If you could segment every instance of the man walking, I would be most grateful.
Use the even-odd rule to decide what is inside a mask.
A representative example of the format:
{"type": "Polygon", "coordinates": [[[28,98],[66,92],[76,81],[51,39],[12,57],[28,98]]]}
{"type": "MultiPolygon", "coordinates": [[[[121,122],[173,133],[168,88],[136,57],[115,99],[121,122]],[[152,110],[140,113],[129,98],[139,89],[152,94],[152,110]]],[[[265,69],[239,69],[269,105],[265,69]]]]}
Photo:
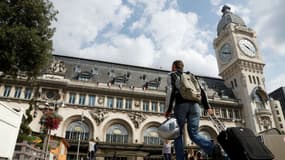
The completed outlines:
{"type": "Polygon", "coordinates": [[[174,141],[174,146],[176,154],[176,160],[184,160],[184,151],[183,136],[182,136],[185,120],[187,120],[187,128],[190,139],[209,155],[213,157],[213,159],[218,160],[222,159],[221,151],[220,147],[209,140],[203,137],[198,134],[200,117],[200,107],[198,103],[202,103],[202,104],[205,109],[209,114],[213,114],[213,110],[211,109],[207,99],[205,91],[200,87],[200,94],[201,98],[200,102],[196,100],[192,100],[184,99],[181,94],[178,87],[177,83],[179,83],[180,78],[183,73],[184,65],[181,60],[175,60],[172,65],[172,72],[169,73],[167,82],[166,105],[167,109],[165,113],[165,118],[169,117],[172,111],[173,107],[173,103],[175,102],[174,115],[180,128],[180,134],[174,141]]]}
{"type": "Polygon", "coordinates": [[[165,140],[164,142],[163,149],[164,160],[171,160],[171,144],[169,140],[165,140]]]}
{"type": "Polygon", "coordinates": [[[97,146],[96,141],[95,143],[94,139],[92,139],[89,141],[88,154],[89,160],[96,160],[96,156],[97,146]]]}

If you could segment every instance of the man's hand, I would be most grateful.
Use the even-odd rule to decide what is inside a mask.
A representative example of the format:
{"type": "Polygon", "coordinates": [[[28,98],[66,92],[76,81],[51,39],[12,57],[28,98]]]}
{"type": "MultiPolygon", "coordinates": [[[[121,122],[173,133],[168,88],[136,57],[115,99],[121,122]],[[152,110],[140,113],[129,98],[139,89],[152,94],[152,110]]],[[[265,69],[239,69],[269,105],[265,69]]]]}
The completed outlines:
{"type": "Polygon", "coordinates": [[[170,117],[171,112],[165,112],[164,115],[166,118],[170,117]]]}
{"type": "Polygon", "coordinates": [[[214,113],[213,109],[209,108],[207,111],[209,115],[214,115],[214,113]]]}

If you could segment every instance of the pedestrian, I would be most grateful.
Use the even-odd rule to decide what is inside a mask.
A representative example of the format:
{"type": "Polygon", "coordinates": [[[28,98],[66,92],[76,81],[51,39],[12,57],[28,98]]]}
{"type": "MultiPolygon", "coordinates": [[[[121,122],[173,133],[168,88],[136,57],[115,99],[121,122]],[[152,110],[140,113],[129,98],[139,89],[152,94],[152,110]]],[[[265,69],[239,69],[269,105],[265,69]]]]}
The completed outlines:
{"type": "Polygon", "coordinates": [[[171,144],[169,140],[165,140],[164,143],[163,147],[163,151],[164,159],[167,160],[171,160],[171,144]]]}
{"type": "MultiPolygon", "coordinates": [[[[205,110],[209,114],[213,114],[211,107],[208,102],[205,91],[200,87],[200,92],[199,96],[201,96],[201,101],[192,100],[188,100],[183,98],[180,92],[177,84],[181,83],[180,79],[183,72],[184,66],[183,61],[179,60],[175,60],[172,65],[172,71],[168,75],[167,83],[166,104],[167,109],[165,113],[166,118],[170,117],[173,107],[174,107],[174,115],[177,120],[178,125],[180,128],[180,134],[174,141],[174,146],[176,154],[176,160],[184,160],[184,151],[183,136],[182,136],[185,120],[187,121],[187,128],[190,139],[209,155],[213,157],[213,159],[217,160],[221,159],[221,151],[220,147],[209,140],[199,135],[198,130],[199,130],[200,112],[200,108],[199,103],[203,103],[202,104],[205,110]]],[[[195,78],[197,81],[197,78],[191,74],[193,76],[190,78],[195,78]]]]}
{"type": "Polygon", "coordinates": [[[88,154],[89,160],[96,160],[97,145],[93,138],[89,141],[88,154]]]}

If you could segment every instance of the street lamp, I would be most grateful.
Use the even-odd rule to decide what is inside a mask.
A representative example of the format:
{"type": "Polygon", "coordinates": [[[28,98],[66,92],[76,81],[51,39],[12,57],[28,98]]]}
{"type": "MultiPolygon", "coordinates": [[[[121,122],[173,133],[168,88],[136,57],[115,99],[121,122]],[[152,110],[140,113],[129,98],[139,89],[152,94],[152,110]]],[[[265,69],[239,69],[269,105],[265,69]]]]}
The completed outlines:
{"type": "MultiPolygon", "coordinates": [[[[44,124],[47,122],[47,117],[48,119],[47,115],[44,115],[46,114],[51,110],[57,112],[58,108],[58,106],[59,104],[62,108],[64,105],[63,101],[62,103],[61,101],[60,103],[56,101],[51,103],[54,105],[53,106],[53,108],[50,108],[50,103],[46,101],[45,106],[46,106],[45,109],[43,117],[42,116],[41,123],[44,124]]],[[[52,129],[56,129],[58,127],[54,128],[47,127],[46,130],[47,128],[47,135],[45,139],[44,151],[45,155],[45,157],[44,155],[45,159],[47,158],[49,154],[48,151],[48,147],[50,139],[51,131],[52,129]]]]}
{"type": "Polygon", "coordinates": [[[79,153],[80,145],[82,130],[82,125],[84,118],[84,114],[82,111],[80,123],[80,128],[79,132],[80,132],[78,137],[78,141],[77,150],[76,160],[79,160],[79,153]]]}

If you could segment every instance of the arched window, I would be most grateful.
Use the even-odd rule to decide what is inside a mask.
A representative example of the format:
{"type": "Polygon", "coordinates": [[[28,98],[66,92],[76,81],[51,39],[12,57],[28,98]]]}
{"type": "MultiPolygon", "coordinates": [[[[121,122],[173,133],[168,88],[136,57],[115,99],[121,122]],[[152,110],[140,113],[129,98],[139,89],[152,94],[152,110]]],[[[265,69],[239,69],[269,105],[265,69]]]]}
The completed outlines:
{"type": "Polygon", "coordinates": [[[255,99],[256,105],[258,109],[265,109],[264,101],[261,96],[261,95],[257,93],[255,97],[255,99]]]}
{"type": "Polygon", "coordinates": [[[129,135],[127,130],[123,125],[119,124],[115,124],[111,126],[110,126],[107,131],[106,138],[106,142],[111,143],[122,143],[124,144],[128,143],[128,135],[129,135]]]}
{"type": "Polygon", "coordinates": [[[149,127],[151,128],[147,128],[144,132],[143,134],[144,136],[144,144],[155,144],[157,145],[162,144],[162,141],[158,135],[157,131],[157,127],[149,127]]]}
{"type": "Polygon", "coordinates": [[[79,140],[79,136],[80,138],[80,140],[87,140],[85,141],[89,140],[89,136],[90,130],[88,126],[84,122],[77,120],[79,121],[73,121],[72,124],[71,122],[67,128],[65,136],[66,139],[75,141],[79,140]]]}

